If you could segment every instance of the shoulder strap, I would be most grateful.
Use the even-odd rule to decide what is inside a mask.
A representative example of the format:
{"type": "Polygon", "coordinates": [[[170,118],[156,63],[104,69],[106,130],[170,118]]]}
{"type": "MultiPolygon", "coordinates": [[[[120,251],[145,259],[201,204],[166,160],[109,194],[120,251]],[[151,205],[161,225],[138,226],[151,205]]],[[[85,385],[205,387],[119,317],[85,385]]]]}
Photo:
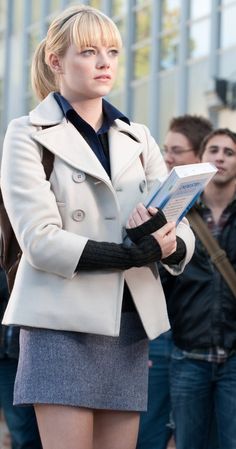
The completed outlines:
{"type": "Polygon", "coordinates": [[[191,226],[203,244],[211,258],[212,261],[225,280],[235,297],[236,297],[236,273],[225,252],[219,245],[215,238],[214,238],[206,225],[197,210],[194,207],[188,212],[187,217],[191,226]]]}

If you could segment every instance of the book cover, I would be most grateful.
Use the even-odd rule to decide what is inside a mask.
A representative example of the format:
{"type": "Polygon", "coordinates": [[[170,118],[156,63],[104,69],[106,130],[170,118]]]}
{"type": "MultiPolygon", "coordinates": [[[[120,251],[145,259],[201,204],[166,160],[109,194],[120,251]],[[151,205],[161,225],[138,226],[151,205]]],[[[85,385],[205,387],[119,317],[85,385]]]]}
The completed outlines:
{"type": "Polygon", "coordinates": [[[210,163],[197,163],[195,164],[190,164],[174,167],[161,185],[159,181],[156,186],[154,186],[146,199],[145,205],[146,207],[151,206],[162,209],[168,221],[175,221],[177,224],[186,215],[188,211],[193,205],[207,184],[212,178],[217,171],[216,167],[210,163]]]}

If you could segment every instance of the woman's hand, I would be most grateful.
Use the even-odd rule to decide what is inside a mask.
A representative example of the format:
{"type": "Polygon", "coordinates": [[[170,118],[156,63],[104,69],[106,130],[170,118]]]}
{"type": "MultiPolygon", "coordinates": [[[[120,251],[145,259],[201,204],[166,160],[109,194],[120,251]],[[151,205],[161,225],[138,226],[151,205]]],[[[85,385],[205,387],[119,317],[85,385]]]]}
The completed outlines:
{"type": "Polygon", "coordinates": [[[128,230],[130,228],[134,228],[141,225],[145,222],[149,220],[152,216],[146,208],[142,203],[139,203],[136,207],[132,212],[128,220],[126,228],[127,226],[128,230]]]}
{"type": "MultiPolygon", "coordinates": [[[[151,234],[157,241],[161,249],[162,255],[162,259],[167,257],[176,251],[177,246],[176,235],[176,226],[174,222],[169,222],[160,227],[160,228],[151,234]]],[[[141,202],[136,207],[132,212],[128,220],[127,225],[127,229],[132,229],[137,227],[148,221],[152,217],[157,214],[157,209],[153,207],[146,208],[141,202]]]]}
{"type": "Polygon", "coordinates": [[[157,241],[160,246],[162,253],[162,259],[163,259],[169,256],[176,251],[177,246],[176,235],[176,227],[175,222],[168,222],[163,226],[152,234],[153,236],[157,241]]]}

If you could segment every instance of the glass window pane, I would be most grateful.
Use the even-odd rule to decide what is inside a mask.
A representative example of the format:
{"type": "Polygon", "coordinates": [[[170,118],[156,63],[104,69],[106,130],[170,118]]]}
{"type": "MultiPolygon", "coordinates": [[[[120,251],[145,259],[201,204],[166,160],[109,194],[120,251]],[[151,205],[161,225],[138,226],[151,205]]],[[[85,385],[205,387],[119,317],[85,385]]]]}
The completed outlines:
{"type": "Polygon", "coordinates": [[[124,85],[125,67],[125,53],[126,52],[122,51],[119,57],[118,71],[116,80],[114,85],[113,90],[119,89],[124,85]]]}
{"type": "Polygon", "coordinates": [[[2,32],[0,32],[0,77],[3,76],[4,70],[4,64],[5,50],[5,46],[4,33],[2,32]]]}
{"type": "Polygon", "coordinates": [[[191,95],[188,95],[188,110],[190,114],[197,114],[205,116],[209,115],[208,114],[208,107],[205,94],[208,90],[209,76],[208,78],[209,70],[209,60],[201,60],[194,64],[190,65],[189,69],[188,82],[188,90],[191,95]]]}
{"type": "Polygon", "coordinates": [[[223,5],[227,5],[235,2],[235,0],[221,0],[221,4],[223,5]]]}
{"type": "Polygon", "coordinates": [[[50,3],[50,8],[49,12],[53,12],[60,9],[61,3],[61,1],[59,0],[51,0],[50,3]]]}
{"type": "Polygon", "coordinates": [[[112,103],[116,108],[122,112],[124,109],[124,92],[122,91],[115,91],[114,93],[112,92],[108,97],[108,101],[112,103]]]}
{"type": "Polygon", "coordinates": [[[2,0],[1,2],[0,0],[0,28],[5,28],[6,24],[6,9],[7,3],[6,5],[6,0],[2,0]]]}
{"type": "Polygon", "coordinates": [[[102,4],[101,0],[90,0],[89,3],[89,5],[93,7],[101,10],[102,8],[102,4]]]}
{"type": "Polygon", "coordinates": [[[136,35],[135,40],[138,41],[150,37],[151,29],[151,11],[150,6],[148,6],[138,11],[136,11],[135,18],[135,31],[136,35]]]}
{"type": "Polygon", "coordinates": [[[189,56],[193,58],[196,58],[204,56],[209,53],[210,45],[210,23],[209,19],[205,19],[192,25],[190,29],[189,44],[189,56]]]}
{"type": "Polygon", "coordinates": [[[148,81],[138,85],[133,88],[134,103],[134,107],[133,120],[137,122],[147,124],[148,116],[148,111],[149,85],[148,81]]]}
{"type": "Polygon", "coordinates": [[[176,72],[174,69],[173,71],[165,73],[165,76],[160,76],[159,80],[160,86],[160,112],[161,110],[160,119],[160,127],[159,125],[160,134],[158,138],[158,144],[163,145],[164,140],[169,124],[170,120],[175,113],[176,109],[177,109],[176,105],[177,101],[177,83],[176,72]]]}
{"type": "Polygon", "coordinates": [[[150,71],[150,45],[149,45],[138,49],[134,51],[134,79],[139,79],[149,75],[150,71]]]}
{"type": "Polygon", "coordinates": [[[173,31],[173,28],[177,28],[180,20],[180,1],[178,0],[162,0],[162,10],[161,27],[162,31],[173,31]]]}
{"type": "Polygon", "coordinates": [[[160,68],[163,69],[168,69],[177,64],[178,58],[179,37],[179,33],[177,31],[170,34],[164,36],[161,40],[161,57],[160,68]]]}
{"type": "Polygon", "coordinates": [[[31,3],[31,23],[34,23],[40,20],[41,12],[41,2],[37,1],[38,0],[33,0],[31,3]]]}
{"type": "Polygon", "coordinates": [[[125,0],[111,0],[111,12],[112,16],[117,16],[122,15],[126,13],[127,3],[125,0]]]}
{"type": "Polygon", "coordinates": [[[236,60],[235,59],[235,50],[232,46],[229,50],[222,52],[221,58],[219,60],[219,78],[228,79],[233,80],[231,81],[236,81],[236,73],[234,68],[232,65],[232,61],[236,60]]]}
{"type": "Polygon", "coordinates": [[[126,28],[125,27],[125,23],[124,19],[120,19],[120,20],[115,21],[115,23],[121,35],[123,42],[124,46],[125,44],[125,40],[124,42],[126,28]]]}
{"type": "Polygon", "coordinates": [[[209,15],[211,10],[211,0],[207,0],[201,1],[203,0],[198,1],[194,0],[191,0],[190,12],[190,16],[192,20],[197,19],[204,16],[209,15]]]}
{"type": "Polygon", "coordinates": [[[135,2],[136,6],[141,6],[141,7],[145,5],[146,5],[146,4],[151,2],[151,0],[136,0],[135,2]]]}
{"type": "Polygon", "coordinates": [[[23,23],[23,13],[24,11],[23,0],[19,0],[14,3],[13,18],[12,24],[13,28],[13,34],[18,33],[22,33],[23,23]]]}
{"type": "Polygon", "coordinates": [[[221,20],[221,48],[226,48],[231,46],[232,45],[236,45],[236,25],[235,27],[236,21],[236,4],[222,11],[221,20]]]}
{"type": "Polygon", "coordinates": [[[36,47],[40,41],[40,33],[38,28],[33,30],[28,34],[28,55],[30,59],[31,57],[31,56],[35,50],[36,48],[36,47]]]}

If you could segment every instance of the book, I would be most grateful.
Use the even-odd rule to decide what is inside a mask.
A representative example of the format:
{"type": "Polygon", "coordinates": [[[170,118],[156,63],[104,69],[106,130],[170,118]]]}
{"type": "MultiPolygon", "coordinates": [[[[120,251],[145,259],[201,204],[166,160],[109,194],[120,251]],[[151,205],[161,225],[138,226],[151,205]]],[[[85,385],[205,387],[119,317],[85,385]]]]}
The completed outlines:
{"type": "Polygon", "coordinates": [[[204,189],[207,184],[217,172],[217,168],[211,163],[197,163],[195,164],[188,164],[174,167],[170,172],[166,179],[160,184],[160,182],[152,188],[147,197],[145,203],[145,207],[152,206],[162,209],[166,217],[167,221],[174,221],[178,224],[195,202],[204,189]]]}

